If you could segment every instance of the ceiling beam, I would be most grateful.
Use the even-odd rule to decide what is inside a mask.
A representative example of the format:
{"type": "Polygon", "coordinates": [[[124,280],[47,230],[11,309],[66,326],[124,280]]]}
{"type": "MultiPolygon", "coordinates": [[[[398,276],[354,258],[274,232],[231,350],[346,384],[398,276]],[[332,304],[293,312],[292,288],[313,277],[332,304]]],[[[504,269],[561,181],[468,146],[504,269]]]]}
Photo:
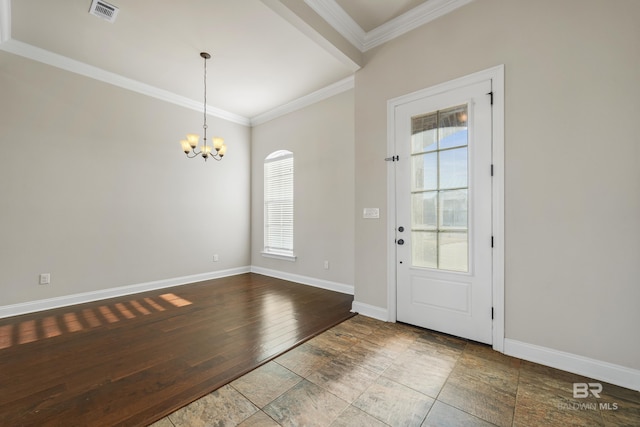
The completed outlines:
{"type": "Polygon", "coordinates": [[[340,34],[362,53],[389,41],[471,2],[472,0],[428,0],[416,7],[368,32],[364,31],[338,4],[335,0],[304,0],[308,5],[340,34]]]}
{"type": "Polygon", "coordinates": [[[337,59],[347,66],[354,72],[361,68],[363,64],[362,52],[328,23],[304,2],[297,0],[261,0],[264,4],[337,59]]]}

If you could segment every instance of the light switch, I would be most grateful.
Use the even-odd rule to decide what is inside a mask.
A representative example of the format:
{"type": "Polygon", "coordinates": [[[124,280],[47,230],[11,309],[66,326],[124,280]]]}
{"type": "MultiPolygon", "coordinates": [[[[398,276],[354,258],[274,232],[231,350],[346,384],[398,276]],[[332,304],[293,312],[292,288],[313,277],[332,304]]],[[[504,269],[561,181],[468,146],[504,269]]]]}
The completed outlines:
{"type": "Polygon", "coordinates": [[[379,218],[379,208],[364,208],[363,213],[363,218],[368,219],[375,219],[379,218]]]}

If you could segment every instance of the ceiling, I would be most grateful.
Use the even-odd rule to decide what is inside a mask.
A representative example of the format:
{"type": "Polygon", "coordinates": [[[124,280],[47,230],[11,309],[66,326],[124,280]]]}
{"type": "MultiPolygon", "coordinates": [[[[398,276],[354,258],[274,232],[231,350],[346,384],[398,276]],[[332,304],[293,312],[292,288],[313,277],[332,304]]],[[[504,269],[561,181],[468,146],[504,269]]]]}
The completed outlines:
{"type": "Polygon", "coordinates": [[[336,0],[336,2],[366,33],[403,14],[424,3],[426,0],[336,0]]]}
{"type": "Polygon", "coordinates": [[[200,110],[203,102],[203,60],[198,53],[205,50],[213,56],[207,63],[207,102],[213,114],[244,124],[253,124],[259,118],[332,87],[348,87],[356,70],[363,66],[361,53],[398,35],[398,26],[407,31],[472,0],[180,0],[108,0],[119,9],[115,22],[111,23],[89,14],[91,0],[0,0],[0,49],[200,110]],[[415,25],[416,16],[422,16],[422,21],[415,25]],[[413,27],[405,23],[410,17],[413,27]],[[374,34],[376,40],[367,39],[374,34]]]}

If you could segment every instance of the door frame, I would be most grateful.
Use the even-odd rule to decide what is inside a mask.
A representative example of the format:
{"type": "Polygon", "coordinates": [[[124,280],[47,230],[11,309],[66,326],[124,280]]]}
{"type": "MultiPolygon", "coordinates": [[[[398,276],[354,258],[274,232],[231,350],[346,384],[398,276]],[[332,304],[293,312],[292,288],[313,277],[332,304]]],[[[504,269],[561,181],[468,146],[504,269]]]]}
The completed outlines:
{"type": "MultiPolygon", "coordinates": [[[[493,350],[504,352],[504,200],[504,64],[388,100],[387,105],[387,159],[393,160],[387,169],[387,297],[387,313],[389,322],[397,322],[397,277],[396,240],[396,184],[395,113],[396,107],[411,102],[472,84],[491,79],[493,100],[492,117],[492,161],[493,169],[492,192],[492,234],[493,238],[492,269],[492,293],[493,319],[492,332],[493,350]]],[[[397,161],[407,161],[407,159],[398,159],[397,161]]]]}

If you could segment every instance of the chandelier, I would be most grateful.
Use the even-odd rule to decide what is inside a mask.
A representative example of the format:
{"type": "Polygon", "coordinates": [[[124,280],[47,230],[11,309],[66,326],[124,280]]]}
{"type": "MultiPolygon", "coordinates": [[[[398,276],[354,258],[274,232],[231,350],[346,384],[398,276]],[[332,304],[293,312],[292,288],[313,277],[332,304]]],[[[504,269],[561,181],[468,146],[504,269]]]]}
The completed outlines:
{"type": "Polygon", "coordinates": [[[207,106],[206,67],[207,60],[211,58],[211,55],[205,52],[201,52],[200,55],[204,60],[204,119],[203,130],[204,128],[203,145],[197,148],[199,138],[199,134],[187,134],[185,139],[180,141],[183,150],[188,158],[194,158],[200,155],[203,157],[205,161],[210,157],[219,161],[224,157],[227,147],[222,137],[213,137],[211,146],[207,144],[207,106]]]}

